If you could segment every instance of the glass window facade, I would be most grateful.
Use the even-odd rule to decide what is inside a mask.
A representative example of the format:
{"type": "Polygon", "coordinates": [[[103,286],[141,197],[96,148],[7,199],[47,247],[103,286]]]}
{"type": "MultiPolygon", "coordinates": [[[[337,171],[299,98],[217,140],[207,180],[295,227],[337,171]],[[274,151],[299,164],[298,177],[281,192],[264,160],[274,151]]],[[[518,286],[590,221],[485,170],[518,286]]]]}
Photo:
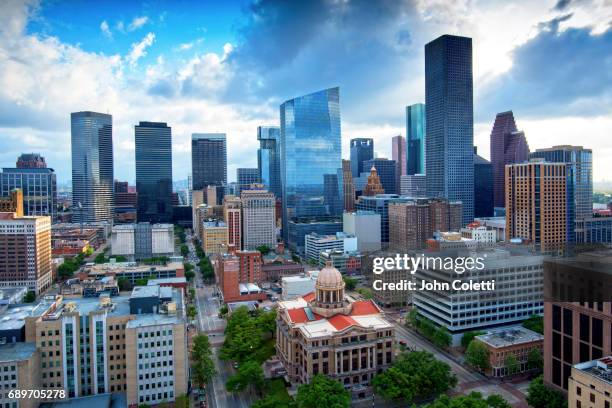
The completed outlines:
{"type": "Polygon", "coordinates": [[[223,186],[227,185],[227,158],[226,135],[223,133],[194,133],[192,136],[192,181],[194,190],[201,190],[210,185],[223,186]]]}
{"type": "Polygon", "coordinates": [[[282,198],[282,191],[280,171],[280,127],[260,126],[258,129],[257,138],[260,143],[260,147],[258,150],[258,166],[260,179],[267,189],[274,194],[276,198],[282,198]]]}
{"type": "Polygon", "coordinates": [[[425,174],[425,136],[426,132],[425,121],[425,105],[421,103],[406,106],[406,129],[407,141],[406,146],[407,152],[406,156],[407,160],[407,175],[421,174],[425,174]]]}
{"type": "Polygon", "coordinates": [[[353,177],[359,177],[362,172],[369,172],[369,169],[364,169],[363,162],[367,160],[371,160],[374,156],[374,143],[372,138],[356,138],[350,140],[350,154],[351,170],[353,177]]]}
{"type": "Polygon", "coordinates": [[[379,177],[385,194],[396,194],[400,192],[397,189],[397,182],[396,178],[397,166],[395,160],[382,159],[374,159],[365,161],[363,165],[368,173],[372,167],[376,168],[379,177]]]}
{"type": "Polygon", "coordinates": [[[260,183],[259,172],[259,168],[239,168],[236,170],[237,174],[237,190],[238,188],[237,194],[239,195],[241,191],[249,189],[251,184],[256,183],[260,183]]]}
{"type": "Polygon", "coordinates": [[[49,168],[4,168],[0,174],[0,197],[9,197],[11,191],[17,188],[22,190],[23,194],[24,208],[24,214],[30,216],[37,216],[42,215],[51,216],[53,220],[56,218],[57,196],[57,188],[56,175],[53,169],[49,168]]]}
{"type": "Polygon", "coordinates": [[[338,175],[341,168],[341,140],[339,94],[339,88],[331,88],[287,101],[280,106],[281,138],[281,175],[283,191],[283,237],[290,247],[300,252],[304,251],[304,235],[309,232],[328,233],[332,230],[341,230],[342,203],[338,175]]]}

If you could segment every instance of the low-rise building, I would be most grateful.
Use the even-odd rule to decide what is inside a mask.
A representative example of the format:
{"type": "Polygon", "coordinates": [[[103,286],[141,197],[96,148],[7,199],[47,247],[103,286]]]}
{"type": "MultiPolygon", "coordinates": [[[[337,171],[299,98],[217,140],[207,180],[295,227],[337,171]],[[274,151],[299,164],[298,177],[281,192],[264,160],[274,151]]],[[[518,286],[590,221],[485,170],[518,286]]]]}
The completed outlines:
{"type": "Polygon", "coordinates": [[[476,218],[474,222],[478,222],[489,230],[495,231],[496,237],[496,242],[505,241],[506,231],[506,221],[505,216],[499,216],[501,217],[496,217],[476,218]]]}
{"type": "Polygon", "coordinates": [[[512,326],[514,327],[496,329],[482,335],[475,336],[475,340],[484,344],[489,354],[489,368],[485,369],[485,374],[494,377],[502,377],[514,374],[522,373],[529,370],[529,355],[534,349],[541,354],[543,353],[543,345],[544,337],[540,334],[520,326],[512,326]],[[513,355],[516,360],[517,365],[515,373],[510,371],[507,365],[509,355],[513,355]]]}
{"type": "Polygon", "coordinates": [[[282,296],[281,294],[283,300],[291,300],[305,295],[314,291],[315,287],[316,277],[319,274],[311,274],[304,276],[295,276],[283,277],[281,280],[282,296]]]}
{"type": "Polygon", "coordinates": [[[361,252],[371,252],[381,250],[381,215],[373,211],[366,211],[362,210],[353,212],[345,212],[343,215],[343,229],[344,233],[355,236],[357,240],[357,250],[361,252]]]}
{"type": "Polygon", "coordinates": [[[568,407],[584,408],[588,407],[597,408],[609,408],[612,404],[612,356],[608,356],[597,359],[573,365],[571,369],[571,376],[569,377],[568,394],[568,407]]]}
{"type": "Polygon", "coordinates": [[[83,269],[82,281],[89,278],[98,279],[107,276],[111,276],[118,280],[123,278],[127,279],[130,283],[134,284],[137,280],[147,278],[160,279],[184,277],[184,267],[182,263],[176,262],[170,262],[164,265],[142,265],[132,262],[121,262],[123,263],[87,264],[83,269]]]}
{"type": "Polygon", "coordinates": [[[490,244],[483,244],[473,239],[463,237],[460,232],[439,232],[434,234],[434,237],[426,241],[426,246],[428,250],[441,251],[457,249],[475,249],[484,246],[490,246],[490,244]]]}
{"type": "Polygon", "coordinates": [[[111,238],[111,255],[116,256],[123,256],[131,260],[137,260],[155,257],[169,256],[174,254],[174,226],[171,224],[151,224],[147,222],[141,222],[143,223],[118,225],[113,227],[111,238]]]}
{"type": "Polygon", "coordinates": [[[321,252],[328,250],[338,250],[344,252],[357,251],[357,239],[354,235],[350,235],[343,232],[338,232],[334,235],[320,235],[314,232],[305,235],[305,251],[306,259],[318,262],[321,252]]]}
{"type": "Polygon", "coordinates": [[[487,228],[484,224],[477,221],[475,221],[460,230],[462,238],[471,239],[475,241],[480,245],[494,245],[497,241],[496,230],[487,228]]]}
{"type": "Polygon", "coordinates": [[[30,342],[26,343],[23,342],[19,343],[0,344],[0,379],[0,406],[5,407],[36,408],[41,401],[39,398],[22,398],[10,397],[9,390],[40,390],[41,384],[39,372],[40,362],[40,354],[34,343],[30,342]]]}
{"type": "Polygon", "coordinates": [[[361,253],[355,251],[345,252],[337,250],[323,250],[320,254],[318,263],[319,267],[324,267],[329,262],[331,262],[332,266],[337,269],[342,273],[351,275],[360,274],[361,272],[361,253]]]}
{"type": "Polygon", "coordinates": [[[236,302],[254,300],[264,300],[266,295],[257,284],[254,278],[255,276],[253,271],[244,270],[251,267],[245,262],[241,262],[241,258],[235,254],[229,254],[217,254],[213,262],[217,283],[221,293],[224,302],[236,302]]]}

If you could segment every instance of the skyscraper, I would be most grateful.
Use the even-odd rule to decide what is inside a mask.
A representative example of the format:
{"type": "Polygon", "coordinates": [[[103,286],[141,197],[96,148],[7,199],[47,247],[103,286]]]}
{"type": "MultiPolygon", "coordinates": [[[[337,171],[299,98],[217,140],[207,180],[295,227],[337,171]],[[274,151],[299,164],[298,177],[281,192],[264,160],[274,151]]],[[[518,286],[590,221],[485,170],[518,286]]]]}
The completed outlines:
{"type": "Polygon", "coordinates": [[[210,185],[223,186],[227,184],[227,159],[226,136],[224,133],[194,133],[192,136],[192,166],[193,190],[201,190],[210,185]]]}
{"type": "Polygon", "coordinates": [[[363,162],[372,159],[374,155],[373,145],[374,147],[373,139],[369,138],[356,138],[350,140],[350,156],[351,168],[354,179],[355,178],[360,176],[362,172],[366,172],[370,170],[363,167],[363,162]]]}
{"type": "Polygon", "coordinates": [[[0,197],[8,197],[13,189],[20,189],[23,193],[23,199],[24,215],[33,216],[51,216],[53,221],[57,215],[57,189],[56,174],[52,168],[30,167],[23,168],[3,168],[0,174],[0,197]]]}
{"type": "Polygon", "coordinates": [[[71,113],[72,180],[72,198],[74,211],[72,219],[76,222],[95,222],[104,221],[111,222],[113,218],[113,155],[112,132],[112,115],[87,111],[71,113]]]}
{"type": "Polygon", "coordinates": [[[354,211],[355,199],[355,187],[352,176],[350,160],[346,160],[342,159],[342,174],[343,188],[342,188],[344,203],[344,212],[350,212],[354,211]]]}
{"type": "Polygon", "coordinates": [[[406,175],[425,174],[425,140],[426,130],[425,105],[421,103],[406,106],[406,147],[407,151],[406,156],[406,175]]]}
{"type": "Polygon", "coordinates": [[[504,207],[505,193],[504,187],[505,165],[527,161],[529,153],[529,148],[524,133],[518,131],[512,111],[497,113],[490,137],[490,155],[493,174],[493,183],[494,207],[504,207]]]}
{"type": "Polygon", "coordinates": [[[426,119],[426,178],[428,194],[433,197],[443,197],[453,200],[461,200],[463,207],[463,225],[472,222],[474,213],[473,134],[473,86],[472,63],[472,38],[444,35],[425,45],[425,71],[426,119]]]}
{"type": "Polygon", "coordinates": [[[271,192],[278,198],[282,198],[282,190],[280,172],[280,128],[276,126],[259,126],[257,132],[257,138],[261,144],[258,150],[258,165],[260,181],[271,192]]]}
{"type": "Polygon", "coordinates": [[[493,176],[491,163],[477,154],[477,150],[474,146],[474,194],[475,202],[474,217],[492,217],[494,208],[493,203],[493,176]]]}
{"type": "Polygon", "coordinates": [[[37,153],[24,153],[19,156],[16,163],[16,168],[47,168],[46,162],[44,157],[37,153]]]}
{"type": "Polygon", "coordinates": [[[236,175],[237,173],[237,181],[238,189],[237,194],[239,195],[242,190],[249,189],[251,184],[260,184],[259,172],[259,168],[237,168],[236,175]]]}
{"type": "Polygon", "coordinates": [[[307,233],[316,232],[324,235],[342,230],[342,224],[339,220],[342,209],[338,176],[341,165],[341,149],[339,88],[335,87],[289,100],[280,105],[281,139],[281,176],[283,188],[283,233],[285,240],[289,246],[301,252],[304,248],[304,237],[307,233]]]}
{"type": "Polygon", "coordinates": [[[406,175],[407,169],[406,154],[407,156],[406,138],[400,135],[392,137],[392,158],[396,163],[396,186],[395,190],[398,194],[400,190],[400,179],[402,175],[406,175]]]}
{"type": "Polygon", "coordinates": [[[397,184],[397,178],[396,174],[397,168],[395,161],[384,158],[377,158],[375,159],[368,160],[363,163],[366,172],[369,169],[375,168],[377,172],[385,194],[395,194],[400,192],[396,190],[397,184]]]}
{"type": "Polygon", "coordinates": [[[135,128],[136,183],[136,188],[138,193],[137,218],[138,222],[165,223],[172,222],[172,155],[171,128],[162,122],[140,122],[135,128]]]}
{"type": "Polygon", "coordinates": [[[275,196],[260,186],[251,188],[242,191],[240,199],[242,203],[243,225],[243,248],[246,250],[254,250],[263,245],[267,246],[274,249],[276,245],[275,196]]]}
{"type": "Polygon", "coordinates": [[[228,229],[228,246],[231,246],[233,249],[238,250],[242,248],[242,217],[241,202],[240,198],[232,195],[226,195],[223,200],[223,207],[224,219],[228,229]]]}

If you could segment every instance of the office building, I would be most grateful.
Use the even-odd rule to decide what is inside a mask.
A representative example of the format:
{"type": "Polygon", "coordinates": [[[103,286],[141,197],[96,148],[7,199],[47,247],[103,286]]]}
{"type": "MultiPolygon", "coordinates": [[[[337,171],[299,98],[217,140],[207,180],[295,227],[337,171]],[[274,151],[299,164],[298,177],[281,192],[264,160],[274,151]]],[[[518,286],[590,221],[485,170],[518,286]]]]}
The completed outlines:
{"type": "Polygon", "coordinates": [[[122,256],[132,260],[148,259],[153,257],[172,256],[174,253],[174,226],[171,224],[152,224],[145,222],[141,223],[116,225],[112,228],[111,241],[111,256],[122,256]]]}
{"type": "Polygon", "coordinates": [[[612,217],[608,216],[594,216],[578,219],[575,224],[576,243],[590,244],[599,243],[612,243],[612,217]]]}
{"type": "Polygon", "coordinates": [[[425,86],[426,126],[425,170],[428,195],[432,197],[442,197],[455,201],[461,201],[463,205],[463,226],[474,220],[473,131],[473,101],[472,38],[444,35],[425,45],[425,86]]]}
{"type": "Polygon", "coordinates": [[[400,177],[400,195],[405,196],[416,198],[423,198],[427,196],[426,183],[426,176],[423,174],[416,174],[412,175],[405,175],[400,177]]]}
{"type": "Polygon", "coordinates": [[[46,216],[27,216],[19,217],[12,213],[0,213],[0,287],[26,287],[38,294],[47,289],[52,283],[51,217],[46,216]]]}
{"type": "Polygon", "coordinates": [[[24,217],[23,198],[23,191],[19,189],[15,189],[10,192],[10,196],[6,197],[0,196],[0,212],[7,212],[14,213],[18,217],[24,217]]]}
{"type": "Polygon", "coordinates": [[[276,208],[276,203],[274,195],[266,190],[260,185],[244,191],[241,194],[243,222],[243,247],[247,250],[254,250],[261,246],[266,246],[269,248],[275,248],[276,244],[276,220],[275,216],[276,208]]]}
{"type": "Polygon", "coordinates": [[[241,282],[255,283],[259,284],[264,281],[262,270],[263,261],[262,254],[256,250],[242,250],[234,252],[238,258],[240,269],[239,277],[241,282]]]}
{"type": "Polygon", "coordinates": [[[493,181],[494,207],[505,207],[505,185],[504,181],[505,173],[505,166],[509,164],[520,163],[527,161],[529,153],[529,147],[526,139],[524,133],[518,131],[512,111],[497,113],[490,136],[490,154],[493,177],[493,181]]]}
{"type": "Polygon", "coordinates": [[[134,262],[120,262],[100,264],[88,264],[83,267],[83,271],[87,279],[99,281],[106,277],[112,277],[116,281],[122,279],[126,279],[133,285],[139,280],[148,278],[155,279],[171,279],[184,277],[184,267],[182,262],[168,262],[167,264],[151,265],[138,264],[134,262]]]}
{"type": "Polygon", "coordinates": [[[371,211],[380,215],[381,229],[380,227],[381,241],[383,248],[387,246],[389,241],[389,224],[388,209],[389,203],[396,202],[407,202],[411,200],[406,197],[400,197],[399,195],[389,194],[377,194],[379,195],[368,197],[370,196],[360,196],[356,204],[356,211],[371,211]]]}
{"type": "Polygon", "coordinates": [[[495,217],[481,218],[474,220],[482,226],[484,226],[487,230],[491,230],[495,232],[496,242],[505,241],[506,233],[506,221],[505,217],[495,217]]]}
{"type": "Polygon", "coordinates": [[[10,390],[41,390],[41,384],[39,372],[40,362],[40,353],[37,349],[35,344],[31,342],[12,342],[0,344],[0,371],[4,374],[0,378],[0,387],[3,391],[0,397],[0,402],[3,407],[37,408],[41,400],[38,398],[10,398],[9,393],[10,390]]]}
{"type": "Polygon", "coordinates": [[[339,221],[342,211],[342,201],[338,176],[341,165],[341,146],[339,88],[335,87],[289,100],[280,105],[281,139],[281,175],[283,187],[282,201],[283,209],[283,237],[288,246],[302,254],[304,250],[304,236],[311,232],[326,234],[341,230],[342,226],[339,221]]]}
{"type": "Polygon", "coordinates": [[[309,274],[305,276],[290,276],[281,278],[281,297],[283,301],[292,300],[314,292],[317,274],[309,274]]]}
{"type": "Polygon", "coordinates": [[[357,251],[350,251],[346,252],[338,249],[329,249],[321,251],[318,261],[318,266],[323,267],[326,265],[330,265],[339,270],[342,274],[355,275],[361,275],[361,253],[357,251]]]}
{"type": "Polygon", "coordinates": [[[566,165],[562,163],[550,163],[541,161],[506,165],[506,241],[515,238],[520,238],[543,249],[551,249],[561,246],[567,242],[567,208],[566,165]]]}
{"type": "Polygon", "coordinates": [[[316,233],[310,233],[305,236],[305,254],[307,260],[311,260],[318,261],[321,253],[326,250],[338,250],[344,252],[348,252],[357,251],[357,239],[355,236],[346,234],[343,232],[338,232],[334,235],[320,235],[316,233]]]}
{"type": "Polygon", "coordinates": [[[406,143],[407,153],[406,155],[407,167],[406,175],[425,174],[425,142],[426,128],[425,105],[421,103],[406,106],[406,143]]]}
{"type": "Polygon", "coordinates": [[[259,168],[237,168],[237,178],[238,196],[242,190],[249,189],[252,184],[260,184],[259,172],[259,168]]]}
{"type": "Polygon", "coordinates": [[[223,133],[194,133],[192,136],[192,181],[194,190],[204,190],[208,185],[223,186],[227,184],[227,154],[226,135],[223,133]]]}
{"type": "MultiPolygon", "coordinates": [[[[112,115],[87,111],[71,113],[72,182],[72,188],[73,222],[112,222],[113,216],[113,184],[114,180],[113,165],[112,115]]],[[[24,194],[28,194],[24,188],[24,194]]]]}
{"type": "Polygon", "coordinates": [[[218,205],[219,201],[223,199],[223,195],[219,196],[218,194],[219,190],[219,186],[212,185],[208,185],[204,191],[206,200],[206,204],[210,207],[214,207],[214,206],[218,205]]]}
{"type": "Polygon", "coordinates": [[[282,198],[282,190],[280,170],[281,161],[280,158],[280,128],[277,126],[259,126],[257,132],[257,138],[260,144],[258,151],[258,165],[260,182],[272,193],[278,198],[282,198]]]}
{"type": "Polygon", "coordinates": [[[342,159],[342,174],[343,188],[342,188],[344,204],[344,211],[354,211],[356,193],[351,170],[351,164],[349,160],[342,159]]]}
{"type": "Polygon", "coordinates": [[[369,175],[367,178],[367,183],[363,190],[363,196],[375,196],[379,194],[384,194],[385,192],[375,167],[372,167],[369,175]]]}
{"type": "Polygon", "coordinates": [[[476,147],[474,147],[474,197],[475,201],[474,208],[474,213],[475,217],[491,217],[494,213],[493,196],[494,198],[493,187],[494,183],[493,176],[492,164],[488,161],[480,156],[476,152],[476,147]]]}
{"type": "Polygon", "coordinates": [[[215,259],[214,265],[215,273],[222,300],[227,303],[232,302],[262,300],[266,299],[266,295],[255,282],[253,278],[255,271],[244,270],[254,266],[261,267],[260,257],[259,261],[253,255],[246,258],[241,257],[236,254],[228,253],[226,254],[218,254],[215,259]],[[246,262],[249,260],[257,262],[255,264],[251,262],[246,262]]]}
{"type": "Polygon", "coordinates": [[[23,207],[24,215],[33,216],[50,216],[54,221],[57,217],[57,186],[56,175],[53,169],[49,168],[3,168],[0,174],[0,197],[9,197],[12,191],[19,188],[23,194],[23,207]]]}
{"type": "Polygon", "coordinates": [[[490,245],[494,245],[497,241],[497,233],[496,229],[489,228],[483,223],[479,221],[475,221],[469,224],[465,227],[460,229],[461,237],[473,240],[481,244],[490,245]]]}
{"type": "Polygon", "coordinates": [[[345,212],[343,215],[343,230],[345,234],[356,236],[357,242],[357,250],[360,252],[368,252],[379,251],[381,248],[381,215],[372,211],[345,212]]]}
{"type": "Polygon", "coordinates": [[[16,168],[24,169],[45,168],[47,167],[47,165],[44,157],[37,153],[22,153],[18,158],[16,164],[16,168]]]}
{"type": "Polygon", "coordinates": [[[200,233],[201,223],[202,220],[198,219],[199,212],[198,210],[200,206],[205,205],[204,200],[204,194],[203,190],[192,190],[192,199],[191,197],[192,205],[192,229],[196,237],[200,237],[200,233]]]}
{"type": "Polygon", "coordinates": [[[406,138],[400,135],[392,137],[392,158],[396,163],[396,188],[395,192],[399,194],[400,188],[400,177],[407,174],[407,163],[406,154],[407,156],[406,138]]]}
{"type": "Polygon", "coordinates": [[[203,221],[201,230],[202,238],[202,248],[206,255],[218,254],[226,252],[228,243],[228,228],[225,223],[217,220],[203,221]]]}
{"type": "Polygon", "coordinates": [[[362,267],[363,273],[367,278],[368,284],[372,285],[375,280],[380,281],[381,285],[377,290],[373,290],[373,300],[379,305],[386,307],[402,308],[412,303],[412,291],[405,286],[401,287],[396,285],[402,282],[413,281],[413,276],[408,269],[393,267],[384,271],[384,273],[377,275],[373,273],[373,263],[375,258],[384,257],[395,257],[398,252],[380,252],[362,256],[362,267]],[[395,284],[390,287],[389,284],[395,284]]]}
{"type": "Polygon", "coordinates": [[[224,197],[223,204],[224,219],[228,229],[228,246],[234,249],[242,249],[242,220],[241,199],[235,196],[229,195],[224,197]]]}
{"type": "Polygon", "coordinates": [[[363,162],[363,166],[367,169],[375,169],[379,178],[385,194],[395,194],[397,193],[396,161],[383,158],[377,158],[363,162]]]}
{"type": "Polygon", "coordinates": [[[586,149],[581,146],[572,146],[564,145],[562,146],[555,146],[551,148],[539,149],[529,155],[530,158],[536,158],[543,159],[548,162],[561,163],[565,163],[567,167],[566,171],[567,181],[567,210],[566,214],[568,231],[567,242],[576,242],[576,234],[581,234],[584,230],[577,230],[576,223],[583,219],[592,217],[593,213],[593,202],[592,153],[591,149],[586,149]]]}
{"type": "Polygon", "coordinates": [[[292,383],[308,383],[314,375],[322,374],[340,382],[347,388],[363,392],[375,375],[389,367],[394,357],[394,325],[386,320],[380,308],[371,300],[354,301],[346,297],[344,291],[345,286],[341,273],[331,266],[327,266],[318,273],[314,292],[293,300],[278,302],[276,342],[277,355],[287,372],[287,376],[292,383]]]}
{"type": "Polygon", "coordinates": [[[172,144],[171,129],[166,123],[158,122],[140,122],[135,128],[136,183],[137,197],[137,222],[165,223],[172,222],[172,144]]]}
{"type": "Polygon", "coordinates": [[[359,177],[364,172],[368,171],[370,168],[364,167],[363,162],[374,158],[374,143],[372,138],[356,138],[350,140],[350,160],[352,173],[353,177],[359,177]]]}
{"type": "Polygon", "coordinates": [[[594,360],[583,362],[572,366],[568,387],[568,407],[583,407],[606,408],[612,406],[612,356],[608,355],[607,356],[594,360]]]}

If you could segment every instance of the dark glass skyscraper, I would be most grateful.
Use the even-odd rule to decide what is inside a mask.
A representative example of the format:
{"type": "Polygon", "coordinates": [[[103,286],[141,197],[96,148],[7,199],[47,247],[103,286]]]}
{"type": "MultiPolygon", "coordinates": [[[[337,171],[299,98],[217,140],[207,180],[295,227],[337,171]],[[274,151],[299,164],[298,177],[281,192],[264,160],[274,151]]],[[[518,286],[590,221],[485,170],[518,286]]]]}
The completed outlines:
{"type": "Polygon", "coordinates": [[[444,35],[425,45],[425,58],[426,150],[426,178],[428,194],[433,197],[444,197],[454,201],[461,200],[463,207],[463,225],[471,222],[474,217],[473,130],[473,85],[472,62],[472,38],[444,35]]]}
{"type": "Polygon", "coordinates": [[[406,107],[406,144],[407,152],[406,156],[407,164],[407,175],[421,174],[425,174],[425,138],[426,132],[425,105],[421,103],[417,103],[406,107]]]}
{"type": "Polygon", "coordinates": [[[259,178],[269,191],[273,193],[277,199],[282,197],[282,190],[280,172],[280,128],[275,126],[259,126],[257,133],[257,138],[261,144],[258,150],[258,160],[259,178]]]}
{"type": "Polygon", "coordinates": [[[192,164],[193,190],[199,190],[206,189],[208,185],[223,186],[227,185],[227,158],[226,135],[223,133],[194,133],[192,136],[192,164]]]}
{"type": "Polygon", "coordinates": [[[376,169],[382,185],[384,189],[385,194],[397,194],[396,188],[397,186],[397,164],[395,160],[391,160],[384,158],[378,158],[369,160],[363,162],[364,171],[369,171],[373,167],[376,169]]]}
{"type": "Polygon", "coordinates": [[[491,163],[477,154],[476,148],[474,148],[474,188],[475,202],[474,217],[493,217],[493,176],[491,163]]]}
{"type": "Polygon", "coordinates": [[[97,222],[104,221],[111,222],[113,218],[113,155],[112,132],[112,116],[107,114],[85,111],[71,113],[72,182],[73,222],[97,222]]]}
{"type": "Polygon", "coordinates": [[[369,172],[369,169],[365,169],[363,166],[364,161],[372,159],[374,156],[373,139],[369,138],[356,138],[350,140],[350,153],[351,169],[353,177],[355,178],[360,176],[362,172],[369,172]]]}
{"type": "Polygon", "coordinates": [[[33,167],[25,168],[3,168],[0,174],[0,197],[9,197],[11,191],[17,188],[22,190],[23,196],[24,214],[30,216],[37,216],[42,215],[51,216],[54,220],[57,216],[56,208],[57,206],[57,189],[56,174],[52,168],[39,168],[33,167]]]}
{"type": "Polygon", "coordinates": [[[158,122],[140,122],[135,128],[136,183],[137,195],[137,222],[164,223],[172,223],[172,144],[171,129],[166,123],[158,122]]]}
{"type": "Polygon", "coordinates": [[[242,190],[249,189],[250,185],[256,183],[260,183],[259,174],[259,168],[238,168],[236,172],[237,174],[237,181],[238,189],[237,194],[239,195],[242,190]]]}
{"type": "Polygon", "coordinates": [[[338,175],[341,168],[341,142],[339,88],[335,87],[289,100],[280,105],[281,141],[281,175],[283,190],[283,235],[286,242],[290,247],[300,252],[304,251],[304,235],[311,232],[328,234],[342,229],[341,215],[342,205],[338,175]]]}

